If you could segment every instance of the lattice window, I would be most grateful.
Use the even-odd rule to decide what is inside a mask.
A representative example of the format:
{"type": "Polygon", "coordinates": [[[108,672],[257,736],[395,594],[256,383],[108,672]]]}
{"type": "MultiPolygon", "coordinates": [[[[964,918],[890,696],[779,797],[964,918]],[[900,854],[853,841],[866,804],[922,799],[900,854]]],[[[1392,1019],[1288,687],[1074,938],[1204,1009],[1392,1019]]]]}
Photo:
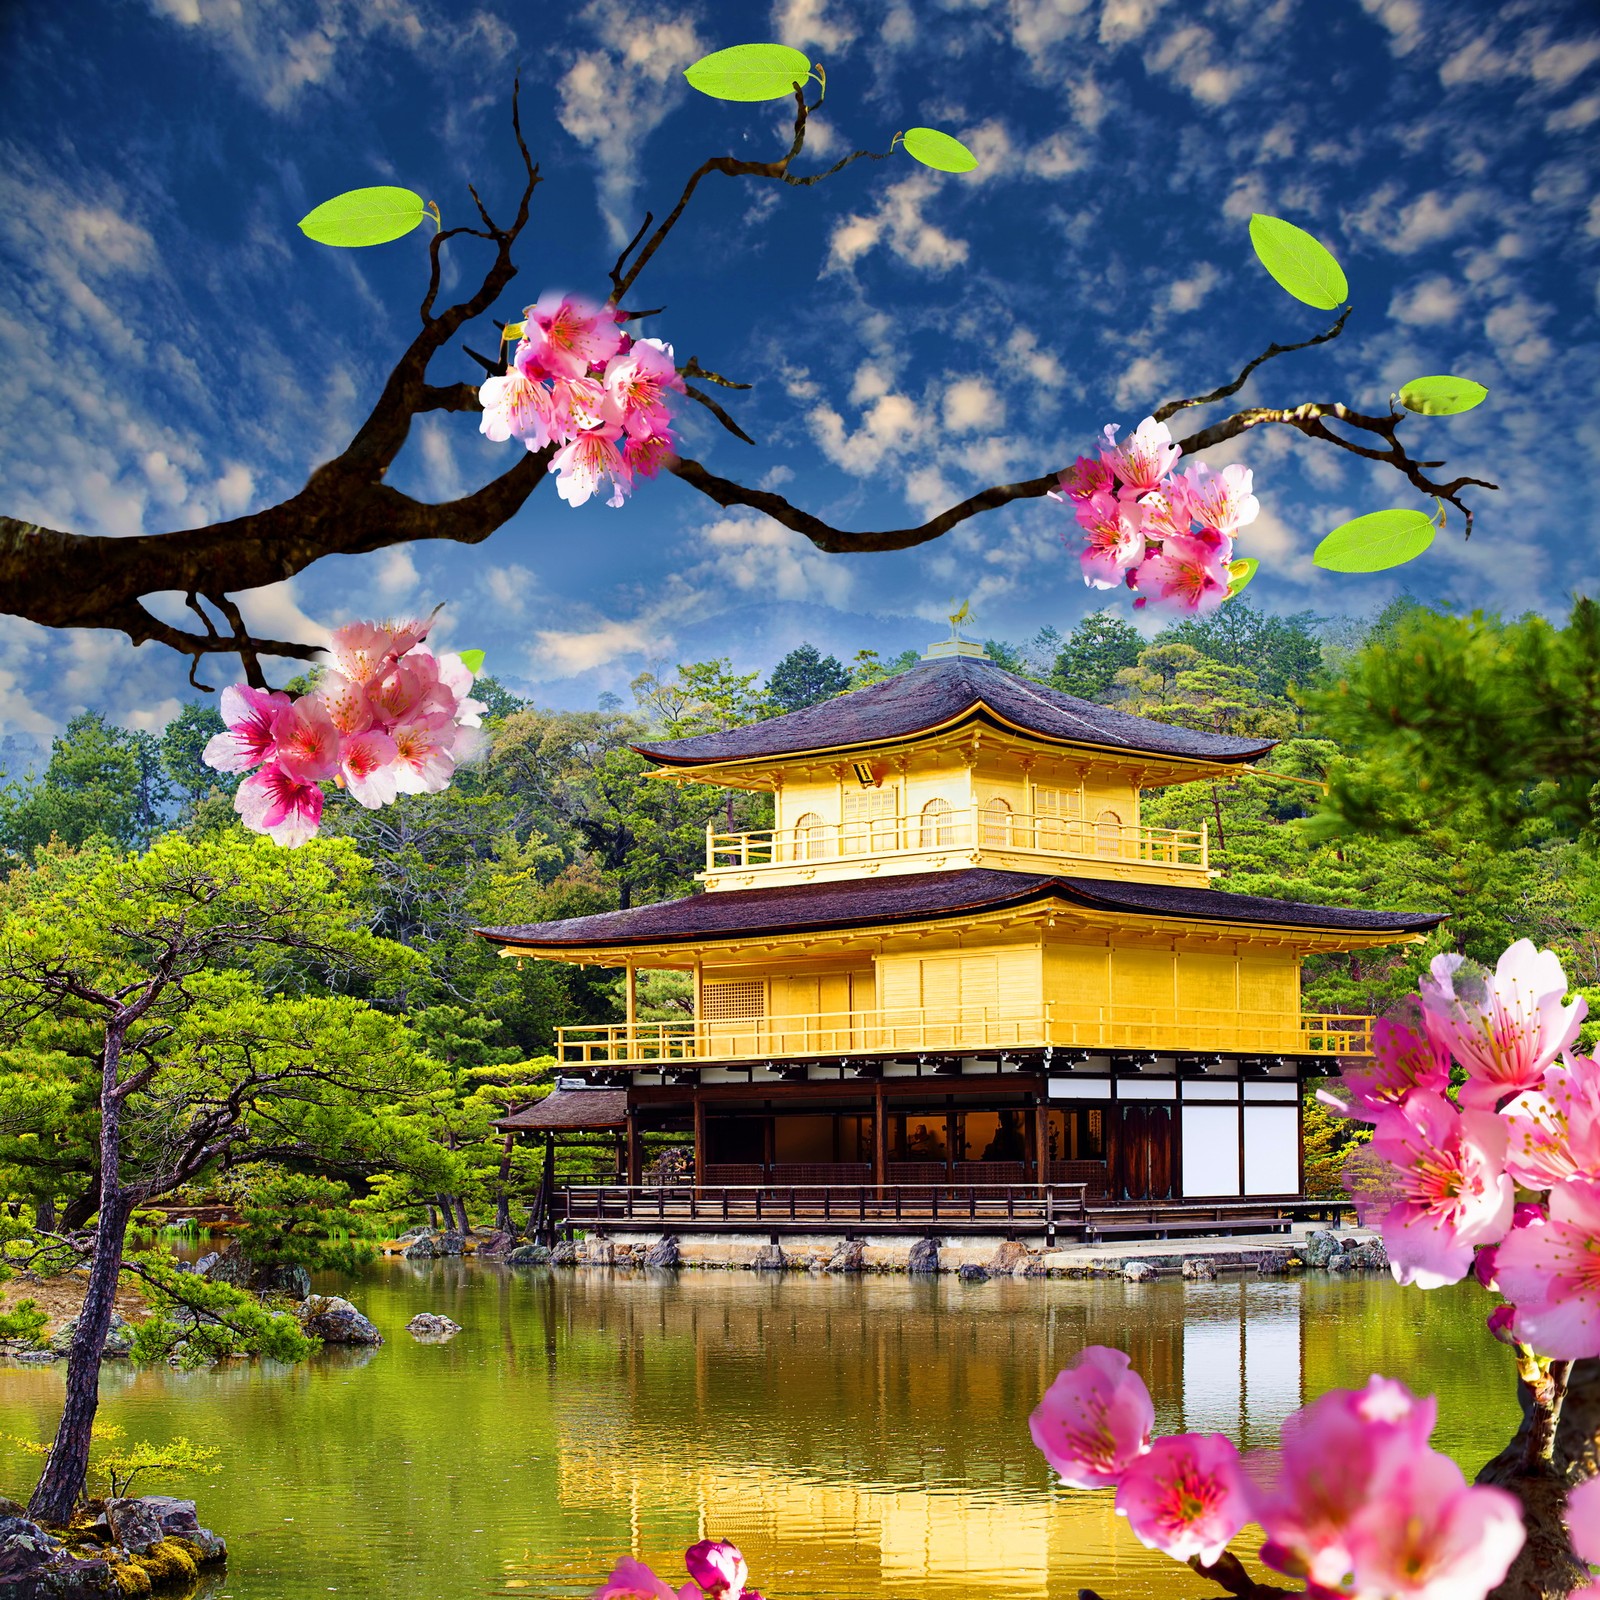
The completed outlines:
{"type": "Polygon", "coordinates": [[[765,1017],[765,983],[760,980],[740,981],[704,984],[702,990],[702,1015],[706,1021],[726,1021],[759,1019],[765,1017]]]}
{"type": "Polygon", "coordinates": [[[841,852],[847,854],[864,853],[869,849],[888,850],[896,847],[898,791],[892,787],[846,791],[843,798],[843,827],[841,831],[841,852]]]}
{"type": "Polygon", "coordinates": [[[1122,822],[1119,814],[1107,808],[1098,814],[1095,825],[1095,854],[1104,857],[1116,857],[1122,854],[1122,822]]]}
{"type": "Polygon", "coordinates": [[[1011,843],[1013,811],[1009,801],[995,796],[984,805],[982,816],[982,843],[987,846],[1004,848],[1011,843]]]}
{"type": "Polygon", "coordinates": [[[928,801],[921,809],[921,821],[918,846],[925,849],[954,845],[954,824],[951,806],[946,799],[935,798],[928,801]]]}
{"type": "Polygon", "coordinates": [[[795,860],[812,860],[822,858],[826,853],[826,827],[821,816],[813,812],[808,812],[799,819],[794,828],[795,860]]]}
{"type": "Polygon", "coordinates": [[[1081,798],[1077,789],[1039,788],[1034,789],[1034,807],[1037,820],[1037,840],[1040,848],[1050,850],[1074,850],[1078,848],[1078,824],[1081,818],[1081,798]]]}

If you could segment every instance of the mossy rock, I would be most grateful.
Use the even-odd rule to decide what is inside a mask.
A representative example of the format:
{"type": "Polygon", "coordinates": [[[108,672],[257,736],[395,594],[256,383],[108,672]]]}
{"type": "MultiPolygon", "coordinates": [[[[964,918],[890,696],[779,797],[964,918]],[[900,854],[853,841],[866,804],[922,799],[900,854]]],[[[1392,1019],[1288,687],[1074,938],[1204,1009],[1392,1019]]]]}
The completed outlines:
{"type": "Polygon", "coordinates": [[[118,1595],[126,1597],[140,1597],[152,1595],[154,1586],[149,1574],[141,1564],[131,1562],[110,1561],[109,1571],[118,1595]]]}
{"type": "Polygon", "coordinates": [[[187,1542],[170,1537],[163,1539],[144,1554],[132,1557],[132,1564],[139,1566],[148,1576],[153,1590],[159,1590],[191,1585],[199,1578],[198,1563],[187,1547],[187,1542]]]}

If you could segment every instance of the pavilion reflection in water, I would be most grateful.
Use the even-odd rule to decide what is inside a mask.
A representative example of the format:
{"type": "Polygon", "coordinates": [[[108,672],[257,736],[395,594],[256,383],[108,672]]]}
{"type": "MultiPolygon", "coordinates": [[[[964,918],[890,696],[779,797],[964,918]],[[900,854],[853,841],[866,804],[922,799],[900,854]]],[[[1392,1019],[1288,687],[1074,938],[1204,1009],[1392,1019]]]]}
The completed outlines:
{"type": "MultiPolygon", "coordinates": [[[[929,1428],[886,1439],[887,1415],[855,1415],[860,1438],[880,1448],[841,1452],[836,1432],[810,1440],[787,1419],[764,1440],[749,1411],[733,1403],[723,1435],[661,1426],[648,1405],[629,1415],[597,1416],[590,1394],[575,1395],[557,1430],[561,1510],[626,1516],[636,1556],[674,1563],[674,1537],[728,1536],[745,1548],[763,1590],[793,1596],[867,1592],[918,1595],[986,1593],[1032,1600],[1073,1593],[1082,1581],[1132,1600],[1165,1594],[1174,1570],[1168,1558],[1143,1549],[1114,1512],[1111,1495],[1053,1487],[1026,1433],[1026,1410],[1054,1368],[1069,1362],[1083,1335],[1112,1342],[1117,1324],[1156,1401],[1158,1431],[1222,1432],[1248,1450],[1273,1445],[1283,1422],[1302,1402],[1302,1284],[1244,1281],[1185,1285],[1182,1324],[1142,1314],[1138,1289],[1096,1306],[1085,1327],[1079,1305],[1039,1306],[1016,1358],[1028,1374],[1028,1401],[1017,1398],[1004,1421],[1010,1454],[973,1478],[974,1460],[960,1460],[950,1412],[931,1409],[955,1381],[995,1417],[1001,1374],[992,1370],[999,1348],[982,1340],[967,1352],[992,1369],[971,1383],[955,1346],[929,1357],[923,1377],[930,1396],[929,1428]],[[907,1475],[891,1482],[884,1468],[907,1475]]],[[[698,1415],[722,1386],[714,1318],[696,1322],[698,1415]]],[[[826,1408],[831,1397],[816,1392],[805,1403],[826,1408]]]]}

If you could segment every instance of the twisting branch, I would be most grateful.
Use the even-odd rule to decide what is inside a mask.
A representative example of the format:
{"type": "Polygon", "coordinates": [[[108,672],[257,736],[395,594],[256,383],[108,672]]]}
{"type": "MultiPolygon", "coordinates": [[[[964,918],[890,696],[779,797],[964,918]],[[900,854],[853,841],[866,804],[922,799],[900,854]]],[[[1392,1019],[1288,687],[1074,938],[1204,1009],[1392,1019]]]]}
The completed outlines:
{"type": "Polygon", "coordinates": [[[728,431],[746,443],[754,446],[755,442],[732,418],[720,404],[708,394],[691,384],[685,383],[684,388],[685,394],[708,409],[728,431]]]}
{"type": "Polygon", "coordinates": [[[1156,421],[1165,422],[1181,410],[1218,401],[1238,392],[1257,368],[1272,358],[1325,343],[1337,338],[1343,331],[1353,307],[1347,306],[1334,325],[1322,333],[1302,342],[1290,345],[1269,344],[1266,350],[1246,364],[1234,380],[1204,395],[1166,402],[1153,413],[1156,421]]]}

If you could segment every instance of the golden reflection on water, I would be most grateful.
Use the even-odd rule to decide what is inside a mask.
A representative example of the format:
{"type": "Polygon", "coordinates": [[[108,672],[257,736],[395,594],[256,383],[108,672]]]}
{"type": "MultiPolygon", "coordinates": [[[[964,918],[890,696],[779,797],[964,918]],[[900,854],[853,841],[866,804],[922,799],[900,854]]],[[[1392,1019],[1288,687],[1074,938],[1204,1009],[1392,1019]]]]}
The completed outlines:
{"type": "MultiPolygon", "coordinates": [[[[1441,1396],[1439,1442],[1471,1473],[1506,1438],[1515,1413],[1505,1353],[1482,1329],[1486,1298],[1470,1286],[1425,1295],[1384,1281],[1325,1279],[1186,1283],[760,1278],[744,1273],[519,1273],[455,1263],[381,1265],[349,1291],[390,1339],[381,1351],[331,1352],[296,1370],[247,1363],[194,1374],[107,1368],[105,1411],[137,1438],[187,1433],[223,1447],[219,1476],[186,1489],[235,1548],[225,1590],[237,1600],[302,1600],[334,1594],[448,1600],[472,1594],[586,1595],[620,1554],[638,1554],[678,1581],[682,1548],[705,1534],[736,1539],[770,1600],[861,1600],[965,1594],[1056,1600],[1090,1584],[1112,1600],[1168,1597],[1182,1569],[1139,1546],[1113,1513],[1110,1497],[1055,1486],[1027,1435],[1027,1415],[1056,1371],[1088,1342],[1126,1348],[1152,1388],[1161,1430],[1223,1431],[1247,1449],[1271,1444],[1284,1417],[1316,1393],[1384,1371],[1441,1396]],[[416,1345],[402,1327],[420,1309],[448,1314],[466,1330],[447,1346],[416,1345]]],[[[0,1434],[46,1435],[60,1400],[58,1370],[0,1369],[0,1434]]],[[[24,1463],[0,1440],[0,1490],[19,1487],[24,1463]]]]}

